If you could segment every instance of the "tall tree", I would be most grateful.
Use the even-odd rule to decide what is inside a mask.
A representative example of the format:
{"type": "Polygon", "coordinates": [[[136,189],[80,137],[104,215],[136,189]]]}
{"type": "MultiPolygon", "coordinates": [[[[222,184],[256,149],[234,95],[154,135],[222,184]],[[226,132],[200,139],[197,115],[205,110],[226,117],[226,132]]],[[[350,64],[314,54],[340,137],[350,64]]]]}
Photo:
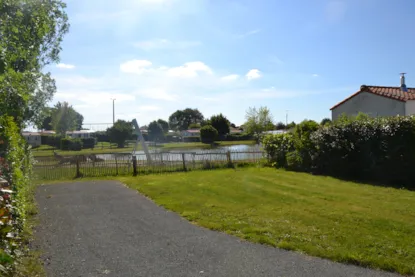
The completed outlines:
{"type": "Polygon", "coordinates": [[[52,126],[56,133],[62,136],[66,136],[66,132],[75,130],[77,126],[77,112],[73,109],[74,108],[67,103],[69,102],[64,102],[62,103],[58,102],[55,106],[52,113],[52,126]]]}
{"type": "Polygon", "coordinates": [[[325,126],[326,125],[330,125],[332,122],[330,118],[324,118],[324,120],[323,118],[320,124],[320,125],[325,126]]]}
{"type": "Polygon", "coordinates": [[[244,130],[249,133],[255,135],[258,140],[259,136],[262,132],[272,130],[274,129],[273,118],[271,114],[269,109],[266,107],[261,107],[257,110],[256,108],[249,108],[247,112],[246,113],[246,122],[244,125],[244,130]]]}
{"type": "Polygon", "coordinates": [[[112,127],[107,129],[107,133],[111,141],[112,142],[117,143],[118,147],[118,148],[122,148],[125,146],[125,142],[128,138],[132,136],[133,130],[133,128],[131,122],[129,122],[122,120],[117,120],[112,127]]]}
{"type": "Polygon", "coordinates": [[[169,123],[166,121],[162,119],[158,119],[157,122],[162,128],[164,133],[167,133],[169,130],[169,123]]]}
{"type": "Polygon", "coordinates": [[[42,113],[46,103],[51,100],[56,90],[55,82],[49,73],[44,73],[44,66],[59,61],[60,46],[63,36],[68,30],[69,26],[64,3],[59,0],[38,1],[32,0],[0,0],[0,95],[0,115],[12,115],[21,128],[27,122],[32,122],[39,125],[46,113],[42,113]]]}
{"type": "Polygon", "coordinates": [[[156,121],[154,121],[150,123],[148,127],[148,135],[150,140],[159,142],[163,140],[164,138],[164,132],[162,126],[156,121]]]}
{"type": "Polygon", "coordinates": [[[282,122],[278,122],[276,125],[276,130],[282,130],[286,129],[286,125],[282,122]]]}
{"type": "Polygon", "coordinates": [[[215,115],[210,118],[210,124],[218,131],[218,135],[223,138],[226,134],[229,134],[230,130],[230,122],[221,112],[219,115],[215,115]]]}
{"type": "Polygon", "coordinates": [[[198,109],[193,109],[187,108],[183,110],[178,110],[169,117],[169,121],[170,127],[176,130],[182,131],[188,129],[189,125],[193,123],[200,123],[202,122],[204,118],[202,114],[198,109]]]}
{"type": "Polygon", "coordinates": [[[76,130],[82,130],[83,121],[84,119],[83,115],[77,112],[76,113],[76,130]]]}

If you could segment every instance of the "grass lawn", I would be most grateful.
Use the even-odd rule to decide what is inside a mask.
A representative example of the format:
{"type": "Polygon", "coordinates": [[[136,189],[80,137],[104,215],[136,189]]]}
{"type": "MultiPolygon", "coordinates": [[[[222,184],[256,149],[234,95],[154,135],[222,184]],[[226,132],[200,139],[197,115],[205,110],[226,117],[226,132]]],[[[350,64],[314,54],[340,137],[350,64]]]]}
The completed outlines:
{"type": "MultiPolygon", "coordinates": [[[[122,148],[117,148],[114,145],[113,148],[109,148],[109,143],[105,143],[102,147],[100,142],[94,149],[83,149],[80,151],[65,151],[57,150],[58,153],[62,155],[75,155],[92,154],[90,153],[98,154],[113,153],[132,152],[134,145],[128,147],[122,148]]],[[[204,148],[208,149],[212,148],[211,145],[198,142],[194,143],[191,142],[187,143],[166,143],[159,147],[156,148],[160,149],[164,149],[168,150],[175,149],[204,148]]],[[[53,156],[53,148],[49,146],[42,145],[42,146],[33,150],[32,152],[35,158],[36,157],[53,156]]],[[[216,146],[221,146],[242,145],[240,144],[249,145],[255,145],[255,141],[219,141],[216,146]]],[[[141,146],[140,144],[136,150],[141,150],[141,146]]]]}
{"type": "Polygon", "coordinates": [[[407,274],[415,274],[415,192],[364,185],[342,181],[332,178],[284,171],[267,168],[248,168],[235,170],[230,169],[210,171],[199,171],[161,175],[150,175],[135,177],[120,177],[116,178],[153,199],[156,203],[176,212],[199,225],[215,230],[222,231],[252,241],[297,251],[342,262],[355,264],[407,274]]]}

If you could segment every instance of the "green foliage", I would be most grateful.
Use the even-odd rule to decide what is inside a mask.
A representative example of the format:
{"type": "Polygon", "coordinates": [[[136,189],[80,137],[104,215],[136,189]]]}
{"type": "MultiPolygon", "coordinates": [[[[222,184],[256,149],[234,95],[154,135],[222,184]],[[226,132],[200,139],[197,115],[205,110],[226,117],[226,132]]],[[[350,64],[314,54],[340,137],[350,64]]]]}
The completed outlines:
{"type": "Polygon", "coordinates": [[[167,133],[168,132],[170,127],[169,128],[169,123],[166,121],[162,119],[158,119],[157,122],[162,128],[164,133],[167,133]]]}
{"type": "Polygon", "coordinates": [[[189,125],[188,128],[189,129],[200,129],[201,128],[201,124],[197,123],[193,123],[189,125]]]}
{"type": "Polygon", "coordinates": [[[282,122],[278,122],[276,125],[276,130],[285,130],[286,129],[286,125],[282,122]]]}
{"type": "Polygon", "coordinates": [[[210,125],[212,125],[218,132],[218,136],[219,134],[220,138],[224,138],[225,136],[226,135],[230,133],[230,122],[221,112],[219,115],[215,115],[210,118],[210,125]]]}
{"type": "Polygon", "coordinates": [[[93,149],[95,147],[96,143],[96,139],[91,137],[92,138],[82,138],[81,140],[82,144],[82,148],[85,149],[93,149]]]}
{"type": "Polygon", "coordinates": [[[10,189],[14,192],[13,195],[1,192],[0,205],[1,221],[4,223],[0,225],[0,276],[11,276],[14,271],[19,267],[19,258],[26,252],[23,242],[21,238],[21,234],[25,226],[25,221],[29,207],[28,190],[32,169],[33,160],[28,146],[25,141],[21,136],[19,127],[14,121],[13,117],[0,116],[0,176],[6,179],[11,186],[10,189]]]}
{"type": "Polygon", "coordinates": [[[293,134],[289,133],[281,134],[272,135],[274,134],[269,134],[263,137],[262,141],[264,149],[266,152],[270,163],[274,166],[280,168],[287,168],[287,153],[295,150],[293,134]]]}
{"type": "Polygon", "coordinates": [[[97,142],[110,142],[110,139],[108,135],[107,131],[98,131],[91,134],[91,136],[95,138],[96,138],[97,142]]]}
{"type": "Polygon", "coordinates": [[[120,148],[124,148],[125,142],[126,140],[132,136],[133,128],[131,122],[128,122],[123,120],[119,120],[115,122],[115,123],[112,127],[107,129],[107,132],[111,142],[117,143],[119,149],[120,148]]]}
{"type": "Polygon", "coordinates": [[[246,113],[246,122],[244,125],[244,130],[248,133],[256,136],[258,140],[260,136],[263,132],[267,131],[272,130],[274,129],[273,118],[271,114],[269,109],[266,107],[261,107],[257,110],[256,108],[249,108],[247,112],[246,113]]]}
{"type": "Polygon", "coordinates": [[[50,73],[44,73],[44,66],[53,62],[58,62],[61,41],[69,26],[67,17],[64,10],[66,5],[60,0],[41,1],[25,0],[1,0],[0,5],[0,89],[2,97],[0,97],[0,116],[5,115],[12,116],[20,128],[26,122],[33,122],[39,125],[43,118],[42,110],[47,102],[51,100],[56,90],[55,82],[51,77],[50,73]]]}
{"type": "Polygon", "coordinates": [[[202,142],[205,143],[213,143],[216,139],[218,135],[218,131],[212,126],[210,125],[206,125],[200,129],[201,139],[202,142]]]}
{"type": "Polygon", "coordinates": [[[178,110],[169,117],[169,124],[172,129],[179,131],[187,130],[188,129],[190,124],[195,123],[200,123],[203,121],[204,117],[201,112],[197,109],[193,109],[187,108],[183,110],[178,110]]]}
{"type": "Polygon", "coordinates": [[[245,133],[241,133],[237,134],[227,134],[224,139],[226,140],[224,141],[240,141],[253,140],[253,136],[249,134],[245,133]]]}
{"type": "Polygon", "coordinates": [[[64,102],[62,103],[58,102],[52,111],[52,126],[56,133],[57,134],[65,137],[67,131],[72,131],[76,129],[79,122],[79,114],[73,109],[74,108],[67,103],[69,102],[64,102]]]}
{"type": "Polygon", "coordinates": [[[81,139],[77,138],[78,139],[66,138],[62,138],[61,141],[60,145],[60,149],[63,150],[80,151],[83,147],[83,142],[81,139]]]}
{"type": "Polygon", "coordinates": [[[296,124],[294,121],[286,125],[286,129],[288,130],[293,129],[296,125],[296,124]]]}
{"type": "Polygon", "coordinates": [[[294,170],[299,170],[338,177],[346,179],[358,180],[388,185],[398,187],[415,188],[415,173],[413,169],[415,165],[415,117],[403,117],[373,118],[363,115],[352,118],[348,117],[342,117],[328,126],[320,127],[314,121],[304,121],[295,128],[292,134],[276,135],[268,135],[263,140],[264,148],[268,155],[270,162],[278,166],[294,170]]]}
{"type": "Polygon", "coordinates": [[[323,126],[330,125],[332,122],[330,118],[326,118],[322,119],[322,120],[320,124],[321,125],[323,126]]]}
{"type": "Polygon", "coordinates": [[[150,123],[148,127],[148,135],[150,140],[160,142],[164,140],[164,134],[163,127],[156,121],[154,121],[150,123]]]}

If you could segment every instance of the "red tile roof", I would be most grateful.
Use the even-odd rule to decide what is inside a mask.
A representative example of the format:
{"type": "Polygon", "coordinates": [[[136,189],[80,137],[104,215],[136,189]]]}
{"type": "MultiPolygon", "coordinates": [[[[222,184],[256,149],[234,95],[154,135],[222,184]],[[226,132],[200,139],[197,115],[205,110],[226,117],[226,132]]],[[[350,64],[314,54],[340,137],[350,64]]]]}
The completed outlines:
{"type": "Polygon", "coordinates": [[[360,93],[365,92],[371,93],[376,95],[385,97],[404,102],[411,100],[415,100],[415,88],[409,88],[408,87],[407,92],[402,92],[400,87],[396,87],[374,86],[370,86],[362,85],[359,91],[358,91],[334,106],[330,109],[332,110],[337,107],[349,100],[360,93]]]}

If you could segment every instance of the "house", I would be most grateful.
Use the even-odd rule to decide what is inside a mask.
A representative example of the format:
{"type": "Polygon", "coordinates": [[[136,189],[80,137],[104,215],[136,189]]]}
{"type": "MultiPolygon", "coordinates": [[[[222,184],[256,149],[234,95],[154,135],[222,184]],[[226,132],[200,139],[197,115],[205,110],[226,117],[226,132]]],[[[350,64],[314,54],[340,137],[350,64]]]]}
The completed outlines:
{"type": "Polygon", "coordinates": [[[230,130],[230,134],[239,134],[243,133],[243,131],[237,128],[232,128],[231,126],[230,130]]]}
{"type": "Polygon", "coordinates": [[[270,131],[265,131],[264,134],[274,134],[272,135],[280,134],[284,134],[288,132],[287,130],[272,130],[270,131]]]}
{"type": "Polygon", "coordinates": [[[200,139],[200,130],[198,129],[191,129],[187,130],[181,131],[181,136],[183,141],[199,141],[200,139]]]}
{"type": "Polygon", "coordinates": [[[354,116],[361,112],[373,117],[382,116],[411,115],[415,114],[415,88],[407,88],[405,82],[405,78],[402,73],[401,80],[401,87],[370,86],[362,85],[358,91],[331,108],[332,114],[332,120],[337,119],[340,115],[345,114],[350,116],[354,116]]]}
{"type": "Polygon", "coordinates": [[[91,138],[91,134],[95,132],[88,130],[80,130],[78,131],[70,131],[66,132],[67,136],[71,137],[72,138],[91,138]]]}
{"type": "Polygon", "coordinates": [[[33,147],[36,147],[41,145],[41,134],[37,132],[25,132],[25,130],[22,134],[22,135],[28,143],[29,144],[33,147]]]}

